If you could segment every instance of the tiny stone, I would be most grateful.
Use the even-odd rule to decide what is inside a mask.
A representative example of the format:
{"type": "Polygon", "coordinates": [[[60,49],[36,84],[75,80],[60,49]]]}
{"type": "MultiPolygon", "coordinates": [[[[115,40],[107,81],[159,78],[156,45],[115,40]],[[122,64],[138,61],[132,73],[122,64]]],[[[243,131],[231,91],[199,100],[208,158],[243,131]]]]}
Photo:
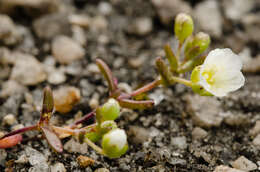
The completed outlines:
{"type": "Polygon", "coordinates": [[[99,168],[94,171],[95,172],[110,172],[108,169],[104,168],[99,168]]]}
{"type": "Polygon", "coordinates": [[[15,55],[18,57],[13,68],[11,75],[11,79],[13,79],[19,82],[24,85],[36,85],[46,80],[47,76],[46,72],[45,72],[43,64],[42,64],[34,57],[28,54],[16,53],[15,55]]]}
{"type": "Polygon", "coordinates": [[[29,171],[38,172],[49,171],[49,167],[47,161],[47,160],[43,154],[36,150],[30,147],[26,147],[25,150],[26,155],[28,158],[29,162],[33,167],[29,169],[29,171]]]}
{"type": "Polygon", "coordinates": [[[13,131],[24,128],[24,125],[22,124],[16,124],[18,125],[14,125],[12,128],[12,132],[13,131]]]}
{"type": "Polygon", "coordinates": [[[82,168],[94,165],[95,161],[92,159],[88,157],[80,155],[80,156],[77,157],[77,161],[81,168],[82,166],[82,168]]]}
{"type": "Polygon", "coordinates": [[[254,0],[251,0],[246,2],[243,0],[229,0],[227,1],[223,1],[224,13],[225,11],[226,16],[230,19],[238,21],[248,12],[253,8],[255,4],[254,5],[254,0]]]}
{"type": "Polygon", "coordinates": [[[112,10],[112,6],[107,2],[100,2],[98,5],[98,9],[101,14],[104,15],[110,15],[111,14],[113,9],[112,10]]]}
{"type": "Polygon", "coordinates": [[[255,125],[249,132],[249,133],[251,136],[255,136],[259,134],[260,134],[260,120],[256,121],[255,125]]]}
{"type": "Polygon", "coordinates": [[[236,114],[226,113],[229,115],[225,116],[224,121],[227,124],[231,126],[239,126],[247,124],[249,121],[247,116],[242,114],[236,114]]]}
{"type": "Polygon", "coordinates": [[[118,88],[125,92],[126,93],[131,93],[132,91],[131,85],[130,87],[127,83],[122,83],[122,82],[118,84],[118,88]]]}
{"type": "Polygon", "coordinates": [[[202,127],[210,128],[211,127],[219,127],[223,119],[223,116],[220,115],[221,110],[220,103],[217,99],[215,99],[212,97],[205,97],[197,95],[192,95],[194,96],[187,96],[186,99],[188,103],[188,110],[192,116],[192,119],[195,125],[202,127]]]}
{"type": "Polygon", "coordinates": [[[15,116],[13,114],[10,114],[6,115],[3,119],[3,123],[9,125],[10,126],[17,122],[15,116]]]}
{"type": "Polygon", "coordinates": [[[89,107],[90,105],[91,109],[96,109],[99,105],[99,95],[98,94],[94,94],[90,100],[89,103],[89,107]]]}
{"type": "Polygon", "coordinates": [[[66,168],[65,168],[63,163],[57,162],[59,163],[55,163],[52,167],[51,165],[51,172],[66,172],[66,168]]]}
{"type": "Polygon", "coordinates": [[[243,71],[250,73],[255,73],[260,72],[260,55],[259,55],[255,58],[250,59],[248,62],[247,61],[243,67],[243,71]]]}
{"type": "Polygon", "coordinates": [[[19,156],[17,160],[15,160],[15,163],[24,164],[28,162],[29,162],[29,161],[26,155],[25,154],[21,154],[23,155],[19,156]]]}
{"type": "Polygon", "coordinates": [[[231,163],[232,167],[233,167],[240,170],[249,171],[255,170],[257,169],[257,165],[243,156],[240,156],[238,159],[231,163]]]}
{"type": "Polygon", "coordinates": [[[20,84],[14,80],[9,80],[3,83],[2,84],[2,88],[0,92],[0,97],[6,97],[11,96],[15,94],[18,94],[26,92],[27,88],[24,86],[20,84]]]}
{"type": "Polygon", "coordinates": [[[77,26],[88,28],[90,24],[91,19],[90,18],[90,17],[86,15],[82,15],[72,14],[74,15],[70,15],[69,18],[69,22],[74,25],[79,25],[77,26]]]}
{"type": "Polygon", "coordinates": [[[156,10],[159,15],[160,19],[163,24],[167,25],[171,24],[174,18],[178,13],[182,12],[186,13],[190,13],[191,12],[191,8],[187,2],[186,1],[178,0],[151,0],[152,4],[154,5],[156,10]]]}
{"type": "Polygon", "coordinates": [[[57,69],[53,68],[53,70],[48,73],[48,82],[52,84],[57,85],[65,82],[66,80],[66,76],[62,70],[57,69]]]}
{"type": "Polygon", "coordinates": [[[71,32],[67,14],[59,13],[52,13],[54,14],[42,15],[44,16],[37,18],[38,19],[34,20],[33,25],[34,30],[37,36],[44,39],[49,39],[47,40],[53,39],[56,35],[60,35],[62,34],[66,35],[70,33],[71,32]]]}
{"type": "Polygon", "coordinates": [[[4,132],[0,131],[0,138],[1,138],[6,134],[4,132]]]}
{"type": "Polygon", "coordinates": [[[199,127],[195,127],[192,132],[192,139],[199,140],[204,138],[208,135],[207,131],[206,131],[203,129],[199,127]]]}
{"type": "Polygon", "coordinates": [[[129,129],[128,134],[130,138],[131,136],[131,140],[136,144],[141,144],[145,142],[149,139],[149,131],[146,129],[142,127],[136,126],[129,126],[129,129]]]}
{"type": "Polygon", "coordinates": [[[92,23],[90,27],[91,27],[91,30],[96,31],[96,30],[100,31],[101,30],[105,30],[108,26],[108,24],[106,18],[102,16],[94,16],[96,17],[92,18],[92,22],[90,23],[92,23]]]}
{"type": "Polygon", "coordinates": [[[184,136],[180,137],[177,137],[171,138],[171,144],[175,146],[180,149],[186,149],[187,148],[186,137],[184,136]]]}
{"type": "Polygon", "coordinates": [[[137,18],[134,22],[132,26],[130,26],[129,31],[131,33],[133,33],[137,35],[142,36],[149,34],[152,30],[153,28],[153,24],[151,18],[145,17],[140,17],[142,18],[137,18]]]}
{"type": "Polygon", "coordinates": [[[255,146],[260,146],[260,134],[259,134],[254,138],[253,143],[255,146]]]}
{"type": "Polygon", "coordinates": [[[79,153],[84,154],[89,153],[88,148],[88,147],[87,143],[80,144],[80,143],[76,141],[73,138],[71,139],[67,142],[65,143],[64,148],[66,150],[69,152],[74,153],[79,153]]]}
{"type": "Polygon", "coordinates": [[[96,64],[92,63],[87,66],[87,71],[90,73],[96,74],[100,73],[99,69],[96,64]]]}
{"type": "Polygon", "coordinates": [[[84,46],[86,46],[87,39],[85,35],[84,29],[82,27],[78,26],[73,26],[72,29],[72,35],[73,33],[72,38],[76,41],[81,45],[84,46]]]}
{"type": "Polygon", "coordinates": [[[71,63],[76,60],[83,58],[85,51],[78,42],[66,36],[58,36],[53,40],[52,45],[52,53],[56,60],[62,64],[67,64],[71,63]]]}
{"type": "Polygon", "coordinates": [[[72,110],[73,106],[79,102],[81,97],[80,95],[80,91],[78,88],[69,86],[63,86],[53,92],[54,98],[54,103],[56,111],[60,112],[61,113],[66,113],[72,110]]]}
{"type": "Polygon", "coordinates": [[[245,172],[234,168],[227,167],[229,166],[219,165],[221,166],[217,166],[214,171],[215,172],[245,172]]]}
{"type": "Polygon", "coordinates": [[[7,156],[7,154],[5,150],[4,149],[0,149],[0,164],[1,166],[5,166],[5,160],[7,156]]]}
{"type": "Polygon", "coordinates": [[[220,10],[218,5],[218,1],[214,0],[207,0],[209,1],[204,1],[200,3],[195,7],[194,12],[195,19],[197,19],[200,26],[203,31],[209,32],[209,34],[214,36],[216,37],[220,37],[222,33],[222,19],[220,10]],[[208,15],[205,15],[206,14],[208,15]]]}

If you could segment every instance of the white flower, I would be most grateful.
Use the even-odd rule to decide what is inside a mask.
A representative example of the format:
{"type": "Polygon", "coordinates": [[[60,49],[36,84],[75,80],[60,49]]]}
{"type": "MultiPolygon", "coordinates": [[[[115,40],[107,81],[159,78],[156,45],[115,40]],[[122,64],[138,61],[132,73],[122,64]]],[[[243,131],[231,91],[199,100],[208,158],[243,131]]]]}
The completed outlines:
{"type": "Polygon", "coordinates": [[[244,85],[245,79],[241,71],[242,66],[242,62],[239,56],[233,53],[230,49],[226,48],[227,49],[216,49],[210,52],[206,58],[204,62],[200,67],[199,83],[205,90],[214,95],[218,97],[226,96],[227,94],[228,93],[234,91],[238,89],[244,85]]]}

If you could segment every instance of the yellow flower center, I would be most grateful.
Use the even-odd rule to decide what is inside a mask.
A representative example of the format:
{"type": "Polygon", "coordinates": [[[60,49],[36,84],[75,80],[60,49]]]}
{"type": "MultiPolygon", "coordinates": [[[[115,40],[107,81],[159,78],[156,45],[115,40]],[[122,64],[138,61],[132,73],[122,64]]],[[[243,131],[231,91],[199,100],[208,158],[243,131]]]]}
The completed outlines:
{"type": "Polygon", "coordinates": [[[202,74],[202,75],[206,80],[209,85],[213,85],[215,81],[215,79],[214,75],[216,74],[217,70],[217,68],[216,67],[212,67],[208,69],[206,69],[204,70],[202,74]]]}

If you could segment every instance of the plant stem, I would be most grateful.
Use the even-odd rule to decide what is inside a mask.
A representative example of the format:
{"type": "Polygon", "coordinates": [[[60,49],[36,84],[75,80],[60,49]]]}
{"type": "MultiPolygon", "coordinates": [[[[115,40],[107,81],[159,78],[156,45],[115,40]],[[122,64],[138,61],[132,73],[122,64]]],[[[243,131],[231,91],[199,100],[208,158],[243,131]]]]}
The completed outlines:
{"type": "Polygon", "coordinates": [[[171,83],[177,82],[187,86],[190,87],[192,87],[192,82],[188,80],[178,77],[174,76],[173,76],[169,79],[171,79],[171,83]]]}
{"type": "Polygon", "coordinates": [[[97,152],[100,154],[104,155],[104,151],[101,149],[103,148],[101,148],[94,143],[90,140],[87,138],[85,138],[84,141],[92,148],[97,152]]]}
{"type": "Polygon", "coordinates": [[[93,110],[93,111],[83,116],[83,117],[76,121],[72,124],[70,126],[71,129],[76,128],[77,125],[82,123],[88,120],[94,116],[95,116],[95,114],[96,110],[93,110]]]}
{"type": "Polygon", "coordinates": [[[25,127],[11,132],[3,136],[1,139],[7,137],[17,134],[24,133],[24,132],[38,129],[38,125],[33,125],[31,126],[25,127]]]}
{"type": "Polygon", "coordinates": [[[155,79],[154,81],[136,90],[131,93],[130,96],[133,97],[149,91],[158,86],[161,84],[161,80],[159,79],[155,79]]]}

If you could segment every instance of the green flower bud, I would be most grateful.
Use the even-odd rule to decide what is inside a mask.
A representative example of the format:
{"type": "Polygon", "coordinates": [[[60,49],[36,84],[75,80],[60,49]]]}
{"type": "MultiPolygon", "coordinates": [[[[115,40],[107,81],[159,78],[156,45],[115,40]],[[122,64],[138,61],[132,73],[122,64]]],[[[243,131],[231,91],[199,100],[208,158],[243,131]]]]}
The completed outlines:
{"type": "Polygon", "coordinates": [[[179,13],[175,19],[175,24],[174,28],[175,34],[180,42],[181,43],[183,43],[187,37],[188,37],[192,34],[193,30],[193,22],[192,18],[188,15],[184,13],[180,13],[180,15],[179,13]]]}
{"type": "Polygon", "coordinates": [[[102,137],[100,133],[98,132],[90,131],[92,132],[88,132],[85,134],[85,138],[86,138],[92,141],[93,142],[98,142],[102,137]]]}
{"type": "Polygon", "coordinates": [[[102,141],[102,146],[104,153],[104,154],[110,158],[117,158],[126,153],[127,149],[128,149],[127,138],[125,131],[121,129],[115,129],[108,132],[108,133],[103,136],[102,141]]]}
{"type": "Polygon", "coordinates": [[[199,84],[200,78],[200,66],[198,66],[194,68],[191,75],[191,80],[193,84],[192,86],[192,90],[196,93],[202,96],[212,96],[212,94],[207,91],[199,84]]]}
{"type": "Polygon", "coordinates": [[[194,36],[189,39],[188,40],[185,46],[185,48],[184,50],[186,59],[191,59],[197,56],[205,51],[208,47],[210,43],[210,36],[208,34],[201,32],[199,32],[194,36]]]}
{"type": "Polygon", "coordinates": [[[114,121],[110,120],[109,121],[105,121],[101,123],[100,128],[100,132],[103,133],[103,134],[108,132],[112,130],[117,128],[117,125],[114,121]]]}
{"type": "Polygon", "coordinates": [[[114,99],[112,98],[108,100],[102,107],[98,108],[97,112],[98,116],[97,117],[99,122],[110,120],[114,120],[119,117],[120,113],[120,107],[119,103],[114,99]]]}

